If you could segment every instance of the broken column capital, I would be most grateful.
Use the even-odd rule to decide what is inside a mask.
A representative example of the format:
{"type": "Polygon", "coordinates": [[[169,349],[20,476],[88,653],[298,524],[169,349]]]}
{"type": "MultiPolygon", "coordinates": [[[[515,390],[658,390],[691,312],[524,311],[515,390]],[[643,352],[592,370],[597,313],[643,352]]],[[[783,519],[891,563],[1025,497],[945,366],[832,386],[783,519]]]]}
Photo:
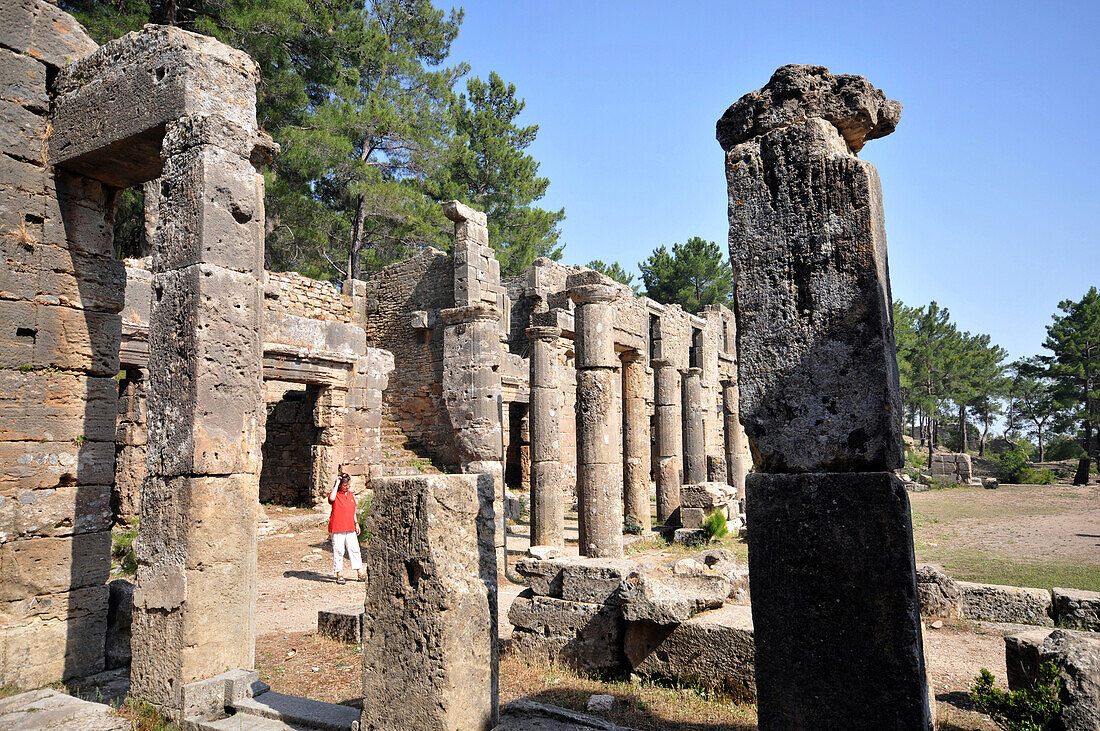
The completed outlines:
{"type": "Polygon", "coordinates": [[[554,326],[536,326],[527,328],[526,333],[528,339],[532,340],[555,341],[561,336],[561,328],[554,326]]]}
{"type": "Polygon", "coordinates": [[[444,214],[448,219],[457,223],[468,221],[483,227],[487,226],[487,218],[486,213],[476,210],[456,200],[453,200],[442,203],[444,214]]]}
{"type": "Polygon", "coordinates": [[[811,118],[820,118],[832,123],[844,138],[853,152],[858,152],[868,140],[884,137],[894,131],[900,119],[902,104],[889,98],[860,75],[834,75],[824,66],[791,64],[779,68],[764,87],[743,96],[727,110],[717,124],[717,138],[722,147],[727,151],[739,144],[777,129],[791,126],[811,118]]]}
{"type": "Polygon", "coordinates": [[[580,305],[598,303],[611,303],[617,300],[620,295],[620,291],[616,288],[612,286],[603,284],[583,284],[574,286],[569,289],[569,296],[575,304],[580,305]]]}
{"type": "Polygon", "coordinates": [[[444,325],[452,325],[477,321],[499,321],[501,313],[497,307],[488,303],[482,302],[476,304],[440,310],[439,315],[444,325]]]}
{"type": "Polygon", "coordinates": [[[698,367],[689,367],[687,368],[681,369],[681,375],[686,378],[691,377],[702,377],[703,373],[703,369],[698,367]]]}

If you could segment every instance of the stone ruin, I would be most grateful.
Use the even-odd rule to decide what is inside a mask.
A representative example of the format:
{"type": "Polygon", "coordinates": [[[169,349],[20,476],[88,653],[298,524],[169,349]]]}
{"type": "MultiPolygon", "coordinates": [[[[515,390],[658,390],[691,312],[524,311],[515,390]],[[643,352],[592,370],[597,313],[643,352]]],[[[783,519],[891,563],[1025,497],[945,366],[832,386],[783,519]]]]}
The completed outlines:
{"type": "Polygon", "coordinates": [[[892,470],[901,465],[900,414],[878,173],[854,153],[895,128],[901,108],[860,77],[834,76],[821,67],[783,67],[764,88],[735,103],[718,124],[729,186],[730,245],[737,281],[736,314],[718,305],[696,315],[641,297],[594,271],[541,259],[520,276],[501,279],[483,214],[455,202],[444,207],[456,230],[453,254],[431,250],[340,288],[263,270],[263,171],[278,149],[255,125],[256,64],[238,50],[175,28],[150,26],[98,48],[76,22],[45,0],[13,0],[0,7],[2,224],[0,470],[0,682],[29,687],[95,674],[104,667],[111,524],[118,518],[141,516],[132,615],[131,692],[180,720],[256,708],[253,628],[260,498],[316,504],[339,464],[376,493],[363,627],[365,694],[360,727],[490,728],[497,719],[496,571],[510,491],[530,491],[532,539],[550,554],[564,545],[564,512],[576,495],[583,559],[533,558],[522,565],[532,590],[511,608],[520,646],[660,673],[683,673],[660,647],[695,647],[721,630],[740,651],[707,659],[719,684],[736,676],[742,693],[758,696],[761,728],[812,728],[840,721],[859,727],[927,728],[929,712],[907,498],[892,470]],[[738,519],[743,498],[750,522],[751,610],[742,571],[717,571],[718,560],[640,570],[623,560],[623,525],[649,531],[651,477],[659,525],[692,532],[714,510],[738,519]],[[139,185],[145,194],[147,257],[122,262],[113,257],[112,223],[119,191],[139,185]],[[468,475],[382,477],[382,441],[391,427],[437,463],[468,475]],[[577,623],[562,643],[546,628],[577,623]]]}

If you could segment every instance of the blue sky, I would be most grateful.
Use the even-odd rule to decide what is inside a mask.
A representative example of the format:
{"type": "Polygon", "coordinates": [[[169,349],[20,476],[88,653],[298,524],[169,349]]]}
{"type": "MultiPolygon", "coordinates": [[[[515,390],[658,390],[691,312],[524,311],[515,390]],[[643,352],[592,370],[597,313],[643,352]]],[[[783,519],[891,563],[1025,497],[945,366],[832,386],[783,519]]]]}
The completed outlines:
{"type": "Polygon", "coordinates": [[[714,123],[738,97],[765,84],[775,68],[788,63],[823,64],[836,73],[859,73],[906,106],[895,134],[869,143],[860,154],[878,167],[883,184],[894,298],[915,305],[934,300],[949,308],[961,329],[988,333],[1015,357],[1039,353],[1047,324],[1060,299],[1077,299],[1100,280],[1100,176],[1100,3],[1076,3],[574,2],[478,2],[463,2],[466,17],[451,59],[469,61],[474,75],[485,77],[494,69],[528,101],[522,123],[540,125],[539,137],[530,150],[551,182],[544,208],[565,207],[565,262],[618,261],[631,268],[657,247],[698,235],[725,245],[727,229],[722,153],[714,138],[714,123]]]}

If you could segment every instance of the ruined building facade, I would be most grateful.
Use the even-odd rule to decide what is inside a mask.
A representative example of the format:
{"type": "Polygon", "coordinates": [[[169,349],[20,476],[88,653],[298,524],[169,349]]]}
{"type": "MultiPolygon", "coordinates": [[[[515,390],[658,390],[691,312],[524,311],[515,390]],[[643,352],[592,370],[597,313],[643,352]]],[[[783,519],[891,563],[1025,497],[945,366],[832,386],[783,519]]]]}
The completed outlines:
{"type": "Polygon", "coordinates": [[[742,482],[750,464],[738,420],[733,313],[718,306],[696,315],[639,296],[590,270],[541,259],[521,276],[502,280],[482,214],[455,203],[445,207],[456,228],[453,254],[429,249],[370,278],[335,285],[263,270],[263,168],[278,151],[255,123],[256,67],[248,57],[211,39],[172,28],[149,26],[99,48],[71,17],[44,0],[3,3],[0,38],[0,337],[0,682],[29,687],[94,673],[103,668],[112,524],[119,518],[141,517],[134,602],[133,692],[168,710],[183,711],[196,700],[191,685],[231,667],[252,667],[257,517],[261,501],[317,504],[342,464],[360,491],[381,473],[382,428],[389,423],[444,469],[493,475],[499,521],[505,483],[514,491],[536,490],[531,508],[549,543],[561,541],[560,513],[577,492],[591,556],[620,550],[624,516],[649,529],[650,480],[656,481],[658,520],[675,520],[680,484],[705,481],[742,482]],[[113,221],[119,190],[144,190],[148,257],[123,261],[114,257],[113,221]]]}

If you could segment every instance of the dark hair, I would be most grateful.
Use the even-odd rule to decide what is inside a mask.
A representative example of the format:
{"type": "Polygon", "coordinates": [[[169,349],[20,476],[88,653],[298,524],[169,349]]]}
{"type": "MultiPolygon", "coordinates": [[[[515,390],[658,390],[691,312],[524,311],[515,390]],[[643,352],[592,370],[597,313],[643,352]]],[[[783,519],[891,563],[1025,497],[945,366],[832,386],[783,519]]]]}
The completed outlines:
{"type": "Polygon", "coordinates": [[[339,477],[339,481],[342,483],[351,481],[350,480],[350,475],[347,473],[341,473],[339,477]]]}

